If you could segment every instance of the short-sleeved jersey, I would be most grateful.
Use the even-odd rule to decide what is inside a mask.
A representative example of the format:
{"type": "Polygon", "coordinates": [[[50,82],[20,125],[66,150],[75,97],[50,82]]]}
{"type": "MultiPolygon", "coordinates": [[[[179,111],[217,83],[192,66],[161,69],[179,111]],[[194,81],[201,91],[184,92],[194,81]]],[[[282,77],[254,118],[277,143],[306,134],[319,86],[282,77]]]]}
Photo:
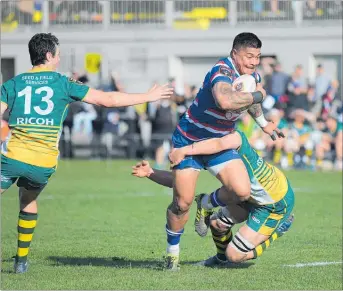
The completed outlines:
{"type": "Polygon", "coordinates": [[[261,157],[257,153],[251,146],[244,133],[240,131],[237,131],[241,137],[242,143],[238,151],[241,156],[244,163],[247,169],[251,183],[251,195],[249,201],[255,204],[262,205],[275,203],[283,199],[286,194],[288,190],[288,184],[287,179],[283,173],[276,167],[269,164],[261,157]]]}
{"type": "Polygon", "coordinates": [[[89,87],[72,79],[53,71],[32,70],[32,71],[18,75],[3,84],[1,88],[1,102],[7,104],[9,112],[9,122],[10,134],[2,146],[2,154],[9,158],[33,165],[43,167],[56,167],[59,154],[58,144],[61,133],[62,125],[67,114],[68,105],[74,101],[81,101],[87,94],[89,87]]]}
{"type": "MultiPolygon", "coordinates": [[[[235,129],[235,123],[244,112],[239,113],[232,111],[226,111],[219,108],[212,93],[212,87],[219,82],[225,82],[231,85],[240,75],[234,65],[233,60],[229,57],[227,58],[220,59],[206,75],[202,86],[193,102],[180,121],[177,128],[184,136],[190,140],[195,141],[211,138],[221,137],[231,132],[235,129]]],[[[258,73],[253,73],[253,76],[258,84],[262,80],[258,73]]]]}

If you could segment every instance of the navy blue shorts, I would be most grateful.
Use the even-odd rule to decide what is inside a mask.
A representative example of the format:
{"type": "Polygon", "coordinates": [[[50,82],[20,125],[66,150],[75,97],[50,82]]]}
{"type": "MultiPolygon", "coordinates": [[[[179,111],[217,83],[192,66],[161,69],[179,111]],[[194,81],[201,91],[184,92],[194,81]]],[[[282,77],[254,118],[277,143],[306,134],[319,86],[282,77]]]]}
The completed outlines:
{"type": "MultiPolygon", "coordinates": [[[[226,150],[216,154],[208,155],[204,155],[186,156],[180,163],[172,169],[180,169],[192,168],[196,170],[207,169],[212,175],[216,176],[225,166],[229,161],[237,159],[241,159],[241,158],[237,150],[226,150]]],[[[175,129],[172,138],[173,148],[180,148],[194,143],[194,141],[189,140],[180,133],[178,129],[175,129]]]]}

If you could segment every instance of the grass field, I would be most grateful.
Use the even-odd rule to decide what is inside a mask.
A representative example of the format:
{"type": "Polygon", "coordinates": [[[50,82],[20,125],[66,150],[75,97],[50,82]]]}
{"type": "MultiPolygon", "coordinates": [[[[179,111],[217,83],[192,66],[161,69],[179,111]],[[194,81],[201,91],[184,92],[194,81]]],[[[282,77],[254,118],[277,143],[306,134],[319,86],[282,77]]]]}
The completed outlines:
{"type": "MultiPolygon", "coordinates": [[[[258,289],[262,290],[323,289],[342,289],[342,173],[289,172],[287,174],[296,192],[295,221],[290,231],[267,250],[261,258],[243,264],[239,267],[227,269],[211,269],[192,266],[192,263],[202,260],[214,254],[215,249],[210,236],[201,239],[193,232],[194,205],[192,209],[191,219],[181,240],[181,252],[182,266],[180,272],[172,273],[161,271],[159,267],[165,252],[165,210],[171,199],[171,190],[154,184],[148,180],[135,178],[130,175],[132,161],[84,161],[61,162],[57,172],[40,198],[39,219],[31,249],[29,273],[18,275],[12,273],[12,257],[16,250],[16,227],[18,212],[18,196],[15,187],[2,196],[2,263],[1,290],[92,289],[112,290],[117,289],[203,289],[258,289]],[[336,262],[336,264],[294,267],[295,264],[303,263],[336,262]]],[[[209,191],[218,187],[218,182],[207,173],[203,173],[198,184],[198,191],[209,191]]]]}

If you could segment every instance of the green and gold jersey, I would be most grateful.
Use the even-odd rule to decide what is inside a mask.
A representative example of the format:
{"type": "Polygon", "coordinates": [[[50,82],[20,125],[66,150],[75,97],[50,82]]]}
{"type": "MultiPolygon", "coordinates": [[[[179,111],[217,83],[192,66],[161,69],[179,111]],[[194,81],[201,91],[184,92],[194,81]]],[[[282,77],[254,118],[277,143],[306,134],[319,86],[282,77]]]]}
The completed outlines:
{"type": "Polygon", "coordinates": [[[238,151],[241,156],[246,167],[248,172],[251,183],[251,195],[249,201],[255,204],[262,205],[275,203],[283,199],[286,194],[288,190],[288,184],[287,179],[283,173],[277,168],[269,164],[261,157],[257,153],[251,146],[248,141],[244,133],[240,131],[236,131],[241,135],[242,143],[238,151]]]}
{"type": "Polygon", "coordinates": [[[10,133],[7,139],[2,146],[2,154],[9,158],[36,166],[45,167],[56,167],[59,154],[58,148],[58,144],[62,129],[62,125],[67,114],[68,105],[75,101],[81,101],[87,94],[89,87],[72,79],[53,71],[39,70],[33,70],[29,72],[21,74],[4,83],[1,89],[1,102],[8,106],[9,114],[9,122],[10,133]]]}

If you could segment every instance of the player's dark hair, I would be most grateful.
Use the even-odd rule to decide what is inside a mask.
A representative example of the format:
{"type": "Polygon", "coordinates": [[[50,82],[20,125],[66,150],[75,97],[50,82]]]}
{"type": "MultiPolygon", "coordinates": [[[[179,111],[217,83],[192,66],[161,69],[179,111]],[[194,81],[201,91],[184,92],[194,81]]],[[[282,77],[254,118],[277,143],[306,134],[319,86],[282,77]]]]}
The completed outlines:
{"type": "Polygon", "coordinates": [[[39,65],[44,64],[47,59],[46,58],[46,54],[50,52],[54,57],[56,53],[56,48],[59,44],[59,39],[50,33],[36,33],[30,40],[28,44],[29,52],[32,65],[35,66],[39,65]]]}
{"type": "Polygon", "coordinates": [[[242,48],[260,48],[262,47],[262,43],[261,41],[255,34],[247,32],[245,32],[238,34],[234,39],[232,49],[238,50],[242,48]]]}

